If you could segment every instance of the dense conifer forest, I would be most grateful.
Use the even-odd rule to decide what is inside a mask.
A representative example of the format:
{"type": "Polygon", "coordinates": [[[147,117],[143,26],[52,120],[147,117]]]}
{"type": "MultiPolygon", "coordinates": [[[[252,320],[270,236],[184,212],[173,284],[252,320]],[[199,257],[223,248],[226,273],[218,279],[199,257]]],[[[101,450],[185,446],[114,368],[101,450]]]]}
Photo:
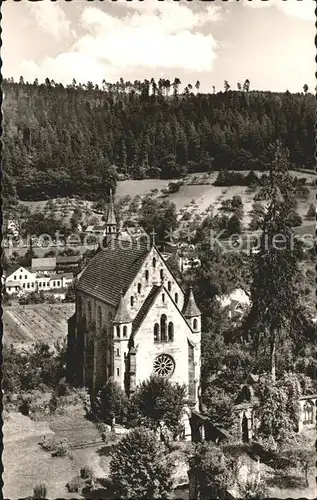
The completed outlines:
{"type": "Polygon", "coordinates": [[[199,81],[194,85],[188,84],[182,91],[180,79],[172,81],[163,79],[126,82],[122,79],[114,84],[104,81],[101,88],[91,83],[80,84],[75,81],[67,87],[46,79],[45,83],[25,83],[22,77],[18,83],[6,78],[2,84],[4,94],[3,109],[4,120],[3,153],[3,197],[34,200],[60,196],[80,196],[93,199],[103,197],[110,187],[115,188],[117,178],[178,178],[189,172],[220,170],[265,170],[269,161],[268,146],[278,138],[289,151],[292,168],[314,169],[314,142],[315,100],[304,85],[304,92],[295,94],[252,91],[248,80],[233,91],[225,81],[224,91],[203,94],[199,92],[199,81]]]}

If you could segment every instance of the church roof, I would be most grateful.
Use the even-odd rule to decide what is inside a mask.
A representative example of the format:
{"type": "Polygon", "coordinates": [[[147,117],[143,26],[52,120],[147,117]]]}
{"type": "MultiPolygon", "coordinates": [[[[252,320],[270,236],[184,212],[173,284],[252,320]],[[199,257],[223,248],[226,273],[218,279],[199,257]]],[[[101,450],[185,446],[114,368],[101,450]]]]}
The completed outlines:
{"type": "Polygon", "coordinates": [[[186,318],[190,318],[195,316],[199,316],[202,314],[201,313],[196,304],[193,293],[192,288],[190,286],[188,296],[184,306],[183,313],[183,314],[186,318]]]}
{"type": "Polygon", "coordinates": [[[80,276],[76,287],[78,290],[91,295],[111,305],[117,307],[122,293],[125,293],[150,250],[146,245],[141,245],[141,242],[128,242],[125,245],[123,240],[113,240],[110,246],[99,250],[91,260],[80,276]]]}
{"type": "Polygon", "coordinates": [[[115,225],[117,224],[115,214],[113,200],[112,194],[112,190],[110,190],[110,196],[108,206],[108,211],[106,224],[109,225],[115,225]]]}
{"type": "Polygon", "coordinates": [[[114,322],[119,324],[126,323],[130,323],[132,320],[127,310],[123,296],[122,292],[121,295],[118,308],[114,319],[114,322]]]}

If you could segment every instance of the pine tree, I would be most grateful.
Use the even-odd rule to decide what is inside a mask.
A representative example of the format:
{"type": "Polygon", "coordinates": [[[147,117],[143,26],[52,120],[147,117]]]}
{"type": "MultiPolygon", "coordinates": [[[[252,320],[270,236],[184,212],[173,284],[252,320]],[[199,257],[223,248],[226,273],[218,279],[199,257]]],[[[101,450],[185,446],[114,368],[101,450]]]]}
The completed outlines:
{"type": "Polygon", "coordinates": [[[296,285],[299,275],[297,248],[291,228],[288,222],[288,217],[293,205],[293,194],[292,181],[288,171],[288,155],[278,142],[275,147],[274,157],[270,167],[269,184],[262,189],[262,196],[267,202],[266,212],[260,224],[262,232],[259,253],[254,256],[254,262],[251,289],[251,309],[243,324],[246,335],[251,338],[258,354],[260,346],[268,346],[270,354],[270,372],[274,381],[276,376],[276,368],[277,346],[281,344],[284,338],[290,335],[292,323],[299,306],[299,299],[296,285]]]}

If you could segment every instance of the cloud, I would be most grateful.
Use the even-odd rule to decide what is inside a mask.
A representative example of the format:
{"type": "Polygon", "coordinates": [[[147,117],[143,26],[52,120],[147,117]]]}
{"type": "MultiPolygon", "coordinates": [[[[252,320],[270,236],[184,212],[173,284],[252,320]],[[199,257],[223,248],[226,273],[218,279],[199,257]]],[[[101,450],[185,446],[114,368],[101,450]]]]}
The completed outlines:
{"type": "Polygon", "coordinates": [[[61,7],[56,3],[48,1],[38,2],[34,4],[28,4],[31,11],[34,16],[38,26],[47,34],[51,36],[56,39],[60,39],[62,37],[74,36],[75,32],[71,28],[71,24],[61,7]]]}
{"type": "MultiPolygon", "coordinates": [[[[78,28],[83,33],[68,51],[53,58],[47,58],[37,64],[32,61],[23,62],[23,70],[29,74],[34,73],[33,78],[54,75],[54,79],[65,83],[75,78],[82,81],[94,80],[98,83],[105,79],[116,79],[134,71],[150,68],[157,73],[163,70],[176,69],[201,72],[211,70],[216,57],[217,43],[211,33],[202,33],[201,28],[212,22],[220,20],[220,9],[215,6],[209,6],[196,12],[186,6],[167,0],[163,2],[152,2],[121,4],[121,17],[116,17],[93,6],[85,7],[82,12],[78,28]]],[[[54,7],[49,11],[54,13],[54,20],[50,19],[48,10],[43,9],[38,16],[38,21],[44,30],[45,23],[50,25],[50,33],[57,37],[62,32],[66,33],[70,31],[69,23],[60,7],[56,11],[57,4],[46,4],[54,7]]]]}
{"type": "Polygon", "coordinates": [[[84,9],[81,19],[82,25],[88,33],[75,43],[73,48],[82,53],[91,55],[118,69],[124,69],[140,67],[160,68],[181,68],[187,70],[203,71],[211,69],[216,55],[215,51],[217,43],[211,34],[202,34],[196,30],[209,21],[219,19],[219,9],[210,7],[199,13],[195,13],[188,7],[173,3],[156,4],[144,3],[144,9],[136,11],[135,6],[128,10],[124,17],[116,18],[94,7],[88,7],[84,9]]]}
{"type": "Polygon", "coordinates": [[[308,21],[315,21],[315,15],[314,13],[316,6],[315,0],[269,0],[265,1],[261,0],[244,0],[244,5],[247,5],[252,8],[266,8],[275,7],[284,13],[289,16],[308,21]]]}
{"type": "Polygon", "coordinates": [[[71,83],[74,77],[77,82],[85,83],[91,81],[98,83],[105,77],[105,70],[104,66],[93,59],[80,53],[73,52],[61,53],[56,58],[47,57],[38,64],[31,60],[29,61],[24,61],[21,65],[21,70],[25,80],[32,82],[36,78],[43,82],[47,77],[57,82],[71,83]]]}

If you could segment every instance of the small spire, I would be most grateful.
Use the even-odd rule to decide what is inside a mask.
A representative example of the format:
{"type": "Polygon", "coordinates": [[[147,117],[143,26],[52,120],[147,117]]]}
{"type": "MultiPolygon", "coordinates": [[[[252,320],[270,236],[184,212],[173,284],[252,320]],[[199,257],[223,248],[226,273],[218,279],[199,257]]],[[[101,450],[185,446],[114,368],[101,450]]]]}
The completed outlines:
{"type": "Polygon", "coordinates": [[[154,229],[153,229],[151,233],[150,232],[151,240],[151,244],[153,248],[155,245],[155,239],[156,233],[154,229]]]}
{"type": "Polygon", "coordinates": [[[201,314],[200,310],[199,310],[194,298],[192,286],[190,286],[189,289],[188,297],[186,303],[184,307],[183,313],[186,318],[190,318],[196,316],[201,316],[201,314]]]}
{"type": "Polygon", "coordinates": [[[115,215],[113,198],[112,191],[111,187],[110,190],[109,196],[108,211],[106,225],[115,225],[117,224],[115,215]]]}
{"type": "Polygon", "coordinates": [[[123,294],[123,290],[121,289],[120,295],[120,299],[118,307],[114,321],[114,323],[120,324],[125,323],[130,323],[132,320],[126,308],[123,294]]]}

